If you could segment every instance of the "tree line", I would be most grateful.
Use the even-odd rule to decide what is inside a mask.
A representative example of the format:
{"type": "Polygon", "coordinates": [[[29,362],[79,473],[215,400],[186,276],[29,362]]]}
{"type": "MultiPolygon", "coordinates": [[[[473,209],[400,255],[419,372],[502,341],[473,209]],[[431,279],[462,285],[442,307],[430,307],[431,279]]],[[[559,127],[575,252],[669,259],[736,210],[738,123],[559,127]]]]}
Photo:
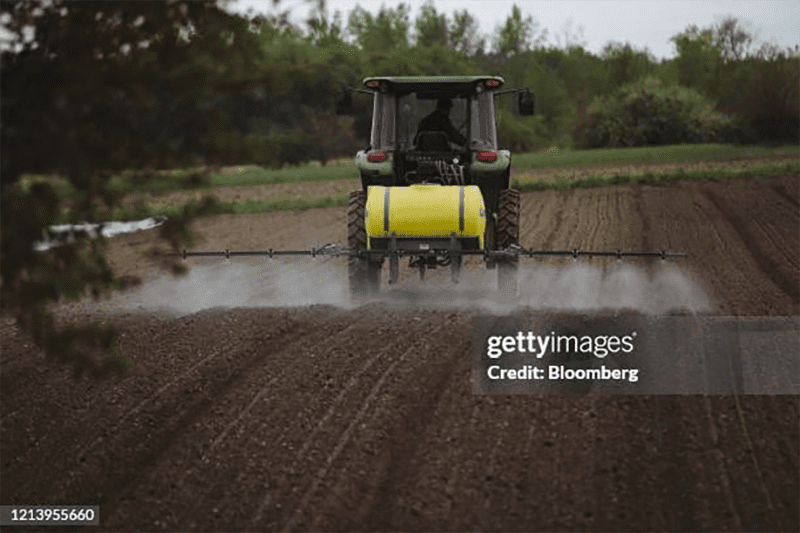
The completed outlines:
{"type": "MultiPolygon", "coordinates": [[[[407,4],[380,8],[375,15],[357,6],[344,18],[341,12],[329,13],[325,0],[315,0],[308,19],[300,25],[290,24],[287,12],[247,16],[228,13],[213,2],[187,3],[41,2],[28,0],[2,6],[5,26],[23,38],[16,52],[3,51],[5,109],[27,107],[19,116],[47,112],[58,101],[69,102],[71,120],[90,121],[106,137],[112,131],[117,145],[135,143],[131,165],[144,157],[150,165],[165,166],[199,160],[218,164],[254,163],[273,167],[352,154],[368,137],[371,106],[364,101],[353,119],[332,116],[333,100],[343,84],[358,85],[363,77],[374,75],[444,75],[487,74],[504,76],[510,85],[532,87],[539,103],[538,117],[519,119],[503,108],[500,113],[500,141],[519,150],[556,146],[577,148],[709,141],[754,143],[794,140],[798,137],[798,82],[800,49],[786,50],[756,40],[736,19],[727,18],[712,28],[689,27],[672,38],[678,53],[674,60],[660,60],[628,43],[608,42],[598,56],[587,51],[577,34],[565,27],[562,46],[548,44],[548,32],[516,5],[491,37],[480,34],[477,19],[466,9],[443,14],[429,1],[412,21],[407,4]],[[49,88],[29,87],[33,71],[49,81],[49,88]],[[80,116],[76,109],[89,106],[91,116],[80,116]],[[60,53],[69,41],[77,53],[60,53]]],[[[35,155],[27,164],[44,168],[49,163],[35,155]]]]}

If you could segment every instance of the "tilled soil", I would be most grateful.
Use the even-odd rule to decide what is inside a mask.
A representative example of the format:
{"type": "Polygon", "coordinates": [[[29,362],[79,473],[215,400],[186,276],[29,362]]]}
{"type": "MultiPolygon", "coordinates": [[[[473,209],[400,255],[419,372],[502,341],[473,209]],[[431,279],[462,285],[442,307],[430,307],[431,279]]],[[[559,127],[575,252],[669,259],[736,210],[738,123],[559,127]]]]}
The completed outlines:
{"type": "MultiPolygon", "coordinates": [[[[1,504],[99,504],[102,531],[442,530],[563,531],[797,531],[800,526],[800,405],[796,396],[479,396],[472,391],[472,318],[488,310],[476,299],[454,297],[432,271],[430,297],[406,272],[398,289],[387,290],[377,301],[354,307],[337,301],[344,293],[341,260],[281,261],[276,268],[245,261],[245,274],[216,260],[191,270],[221,275],[217,287],[213,277],[184,278],[183,292],[157,276],[143,253],[154,244],[154,235],[144,233],[114,238],[109,254],[117,273],[145,278],[139,291],[95,307],[86,304],[63,307],[62,318],[94,318],[114,323],[121,333],[119,348],[136,362],[134,376],[103,381],[74,380],[69,370],[45,359],[9,318],[2,323],[1,504]],[[334,289],[328,291],[314,279],[315,266],[334,289]]],[[[705,303],[677,299],[662,309],[642,304],[675,292],[676,286],[647,287],[646,299],[622,303],[621,313],[682,312],[742,316],[800,315],[800,179],[787,175],[781,178],[523,194],[521,240],[525,246],[546,249],[671,249],[690,253],[677,267],[705,303]]],[[[326,210],[205,218],[194,223],[206,249],[301,248],[344,239],[345,210],[326,210]]],[[[567,260],[538,260],[521,287],[527,299],[503,313],[519,317],[570,311],[553,304],[554,291],[543,285],[574,284],[577,278],[560,279],[558,272],[578,268],[567,260]]],[[[617,267],[613,260],[594,259],[590,268],[602,280],[617,267]]],[[[659,280],[659,267],[633,260],[645,283],[659,280]]],[[[574,312],[603,310],[609,296],[576,303],[574,312]]]]}

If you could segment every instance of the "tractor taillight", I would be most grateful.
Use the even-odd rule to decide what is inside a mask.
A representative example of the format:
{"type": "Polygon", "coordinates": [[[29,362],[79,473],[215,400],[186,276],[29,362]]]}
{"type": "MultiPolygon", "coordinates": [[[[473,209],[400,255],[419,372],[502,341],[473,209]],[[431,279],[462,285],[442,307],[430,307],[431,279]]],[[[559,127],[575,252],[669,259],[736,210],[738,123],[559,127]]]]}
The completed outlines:
{"type": "Polygon", "coordinates": [[[486,162],[492,162],[496,161],[497,157],[497,153],[493,151],[487,150],[480,150],[478,153],[477,158],[479,161],[486,162]]]}
{"type": "Polygon", "coordinates": [[[366,81],[366,86],[372,88],[378,87],[379,83],[377,80],[372,80],[367,82],[366,81]]]}
{"type": "Polygon", "coordinates": [[[498,87],[499,85],[499,81],[492,79],[488,80],[486,80],[485,85],[488,87],[498,87]]]}
{"type": "Polygon", "coordinates": [[[367,157],[368,161],[376,163],[382,162],[387,159],[387,155],[385,151],[380,150],[369,153],[367,157]]]}

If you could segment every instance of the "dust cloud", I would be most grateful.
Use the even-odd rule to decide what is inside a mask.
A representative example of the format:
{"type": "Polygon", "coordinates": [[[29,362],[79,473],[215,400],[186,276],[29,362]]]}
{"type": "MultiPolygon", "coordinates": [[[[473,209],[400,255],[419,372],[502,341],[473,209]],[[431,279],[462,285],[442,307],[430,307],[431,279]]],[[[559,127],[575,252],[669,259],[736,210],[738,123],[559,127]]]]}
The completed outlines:
{"type": "Polygon", "coordinates": [[[673,312],[710,312],[713,308],[711,300],[700,285],[676,265],[668,263],[651,267],[634,266],[623,263],[606,269],[578,262],[563,268],[549,267],[522,267],[519,278],[520,304],[529,307],[568,311],[617,310],[632,310],[647,314],[663,314],[673,312]]]}
{"type": "Polygon", "coordinates": [[[345,263],[327,258],[288,261],[274,260],[257,264],[242,262],[217,260],[212,263],[191,266],[186,274],[180,276],[164,275],[120,295],[111,302],[116,308],[124,310],[141,310],[156,309],[181,314],[190,314],[206,309],[221,307],[229,308],[244,307],[292,307],[319,304],[326,304],[349,307],[349,299],[345,263]]]}
{"type": "MultiPolygon", "coordinates": [[[[623,310],[655,315],[676,312],[702,313],[714,310],[712,302],[698,281],[672,263],[643,266],[623,263],[608,267],[600,267],[578,261],[566,266],[519,265],[519,296],[512,301],[502,299],[497,291],[497,271],[478,267],[464,270],[459,284],[451,283],[447,268],[431,271],[422,283],[415,276],[404,276],[398,284],[386,284],[387,272],[384,268],[381,290],[374,300],[388,305],[425,307],[499,313],[510,313],[522,309],[582,312],[610,310],[623,310]]],[[[324,304],[345,308],[354,307],[349,298],[346,260],[330,258],[299,260],[274,260],[255,264],[233,261],[222,261],[192,266],[186,275],[176,277],[167,275],[148,282],[115,298],[112,306],[125,310],[165,310],[183,315],[218,307],[290,307],[324,304]]]]}
{"type": "Polygon", "coordinates": [[[497,271],[480,268],[464,271],[459,284],[453,284],[447,275],[433,277],[421,284],[416,280],[408,280],[383,291],[379,299],[388,303],[405,303],[437,308],[486,311],[498,314],[511,313],[521,309],[567,312],[632,311],[654,315],[676,312],[700,313],[713,311],[713,303],[700,284],[674,264],[666,264],[655,266],[636,266],[623,263],[606,268],[578,262],[563,267],[520,265],[518,273],[518,296],[512,301],[504,300],[497,292],[497,271]]]}

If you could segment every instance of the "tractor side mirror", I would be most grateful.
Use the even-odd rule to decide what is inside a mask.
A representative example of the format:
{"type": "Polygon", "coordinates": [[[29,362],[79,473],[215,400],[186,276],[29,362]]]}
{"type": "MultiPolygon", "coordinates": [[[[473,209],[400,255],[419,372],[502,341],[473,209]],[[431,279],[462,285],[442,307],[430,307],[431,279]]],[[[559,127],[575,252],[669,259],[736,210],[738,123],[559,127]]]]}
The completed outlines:
{"type": "Polygon", "coordinates": [[[335,98],[335,115],[353,115],[353,111],[352,96],[350,91],[346,88],[344,88],[341,94],[335,98]]]}
{"type": "Polygon", "coordinates": [[[534,114],[535,110],[535,99],[533,94],[528,89],[523,89],[515,94],[516,114],[522,116],[530,116],[534,114]]]}

